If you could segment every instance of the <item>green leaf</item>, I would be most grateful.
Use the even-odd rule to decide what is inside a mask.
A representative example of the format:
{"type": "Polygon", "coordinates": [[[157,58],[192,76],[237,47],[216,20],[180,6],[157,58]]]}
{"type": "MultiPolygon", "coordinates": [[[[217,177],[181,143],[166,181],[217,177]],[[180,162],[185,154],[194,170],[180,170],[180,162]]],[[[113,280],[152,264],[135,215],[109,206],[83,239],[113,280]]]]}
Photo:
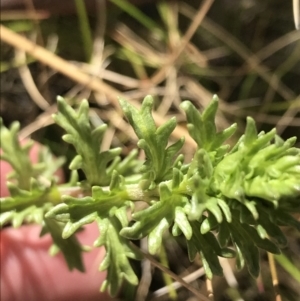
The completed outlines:
{"type": "Polygon", "coordinates": [[[176,225],[179,227],[186,238],[188,240],[191,238],[192,234],[192,229],[191,227],[188,219],[186,213],[183,208],[182,208],[178,206],[175,209],[175,216],[174,221],[175,221],[174,225],[176,225]]]}
{"type": "MultiPolygon", "coordinates": [[[[237,126],[236,124],[232,124],[232,125],[220,132],[216,133],[215,139],[214,140],[211,145],[211,150],[217,150],[218,148],[225,147],[225,153],[226,153],[229,146],[227,145],[222,145],[225,141],[231,137],[236,131],[237,130],[237,126]]],[[[223,154],[220,154],[220,156],[223,156],[223,154]]],[[[218,150],[219,152],[221,151],[219,150],[218,150]]]]}
{"type": "Polygon", "coordinates": [[[153,100],[151,96],[146,96],[143,102],[140,110],[137,109],[124,100],[123,99],[119,99],[120,104],[126,117],[133,128],[136,134],[139,139],[138,146],[144,150],[147,158],[145,165],[147,172],[145,177],[149,177],[149,175],[153,175],[153,181],[156,183],[170,178],[169,174],[172,170],[173,164],[175,160],[174,156],[181,148],[184,142],[183,138],[171,145],[167,147],[171,133],[172,133],[176,126],[176,122],[175,118],[172,118],[160,127],[157,128],[151,113],[153,108],[153,100]]]}
{"type": "Polygon", "coordinates": [[[67,263],[70,270],[72,270],[75,268],[82,272],[84,272],[83,262],[81,257],[81,253],[83,250],[75,235],[75,233],[66,239],[62,239],[62,231],[63,227],[59,223],[52,219],[44,218],[44,227],[42,231],[41,236],[47,233],[51,233],[50,234],[56,247],[61,251],[67,263]]]}
{"type": "Polygon", "coordinates": [[[260,267],[259,266],[259,254],[258,249],[253,243],[251,239],[250,233],[248,233],[242,228],[241,224],[235,222],[230,224],[229,225],[228,223],[231,234],[233,242],[238,246],[237,253],[240,250],[242,256],[245,260],[249,273],[255,278],[259,277],[258,276],[260,267]]]}
{"type": "Polygon", "coordinates": [[[110,178],[107,172],[107,168],[109,163],[120,154],[121,150],[120,148],[109,149],[108,151],[100,152],[100,148],[103,137],[107,127],[105,123],[94,129],[91,127],[88,114],[89,110],[89,106],[87,101],[83,100],[80,105],[78,112],[71,108],[62,97],[57,97],[58,109],[58,113],[52,116],[56,123],[66,130],[67,134],[62,137],[67,142],[73,144],[78,154],[71,163],[70,168],[75,169],[81,168],[84,172],[88,181],[91,186],[96,185],[106,185],[110,182],[110,178]]]}
{"type": "Polygon", "coordinates": [[[278,222],[284,224],[282,225],[290,226],[296,228],[299,232],[300,230],[300,222],[294,218],[291,214],[288,213],[283,211],[277,210],[276,215],[276,216],[278,222]]]}
{"type": "Polygon", "coordinates": [[[101,288],[102,291],[108,289],[111,296],[115,296],[119,291],[123,283],[124,279],[133,285],[138,285],[138,279],[132,268],[128,258],[141,259],[139,254],[130,246],[130,241],[119,235],[121,229],[121,225],[115,217],[111,217],[113,218],[97,219],[97,221],[101,235],[95,242],[94,245],[98,247],[101,246],[105,246],[106,252],[105,257],[100,266],[100,271],[107,270],[107,277],[101,288]]]}
{"type": "Polygon", "coordinates": [[[211,231],[217,227],[218,226],[218,222],[213,214],[209,214],[208,217],[204,218],[204,220],[201,224],[200,230],[201,234],[205,234],[211,231]]]}
{"type": "Polygon", "coordinates": [[[198,146],[198,148],[202,148],[209,152],[209,151],[213,151],[220,147],[236,130],[236,124],[235,124],[221,132],[217,133],[215,122],[216,115],[219,101],[217,96],[215,95],[210,103],[207,108],[206,107],[201,115],[199,112],[191,102],[185,101],[181,104],[181,108],[185,111],[188,123],[188,129],[191,136],[194,139],[198,146]]]}
{"type": "Polygon", "coordinates": [[[217,275],[222,276],[223,272],[220,264],[218,258],[218,254],[221,254],[221,249],[218,243],[214,237],[213,234],[209,233],[202,235],[199,230],[200,226],[199,222],[191,222],[192,230],[193,230],[193,234],[190,240],[187,240],[187,244],[189,257],[190,261],[193,261],[195,257],[197,252],[200,254],[207,277],[211,279],[213,275],[217,275]]]}
{"type": "Polygon", "coordinates": [[[115,171],[110,183],[110,190],[106,190],[95,185],[92,189],[92,196],[77,198],[69,196],[63,196],[64,203],[56,206],[47,213],[47,218],[53,218],[66,223],[61,234],[64,239],[70,238],[78,229],[87,224],[97,221],[99,228],[101,234],[95,243],[96,246],[105,246],[106,251],[106,255],[100,267],[101,270],[107,270],[108,272],[106,281],[103,285],[102,289],[108,288],[111,294],[114,295],[118,292],[124,279],[135,285],[139,282],[130,265],[128,258],[139,258],[130,246],[129,241],[119,235],[121,229],[128,224],[126,212],[128,207],[131,207],[131,203],[126,199],[127,194],[123,192],[123,182],[115,171]]]}
{"type": "Polygon", "coordinates": [[[221,247],[224,247],[228,245],[230,238],[230,231],[228,227],[226,222],[225,221],[219,225],[218,232],[218,240],[220,244],[221,247]]]}
{"type": "Polygon", "coordinates": [[[0,119],[0,143],[2,151],[0,155],[0,160],[6,161],[12,166],[13,170],[8,179],[15,181],[13,182],[17,184],[19,189],[26,190],[30,190],[31,180],[32,178],[39,179],[39,177],[43,177],[50,181],[53,180],[53,175],[64,162],[64,158],[59,158],[55,159],[46,146],[41,147],[38,154],[38,162],[34,164],[31,160],[29,154],[34,142],[33,140],[29,140],[21,144],[18,134],[21,125],[17,122],[12,123],[10,129],[5,127],[1,118],[0,119]]]}
{"type": "Polygon", "coordinates": [[[236,267],[239,271],[240,270],[245,266],[245,261],[242,250],[240,248],[238,244],[234,242],[233,244],[234,244],[236,251],[236,267]]]}
{"type": "Polygon", "coordinates": [[[29,189],[30,185],[30,178],[35,176],[36,172],[33,167],[29,157],[29,151],[33,145],[33,141],[29,141],[21,147],[18,136],[18,132],[20,128],[20,125],[17,121],[12,124],[10,129],[8,129],[4,126],[1,117],[0,121],[1,147],[3,151],[3,155],[2,153],[0,159],[6,161],[11,165],[14,170],[14,177],[17,181],[20,189],[29,189]]]}
{"type": "Polygon", "coordinates": [[[271,253],[276,254],[280,254],[280,251],[278,247],[268,239],[267,238],[263,239],[259,236],[255,228],[252,227],[246,224],[241,224],[241,227],[246,231],[242,233],[247,233],[251,238],[255,245],[261,249],[263,249],[271,253]]]}
{"type": "Polygon", "coordinates": [[[133,214],[133,218],[136,222],[132,226],[123,228],[120,233],[123,236],[129,239],[140,239],[148,235],[149,235],[149,253],[154,254],[159,250],[162,240],[162,234],[174,223],[179,227],[186,237],[188,239],[190,239],[192,231],[184,209],[187,204],[187,198],[179,195],[173,194],[169,187],[165,183],[161,183],[159,187],[160,196],[160,200],[151,205],[145,209],[133,214]]]}
{"type": "Polygon", "coordinates": [[[23,190],[19,188],[14,184],[9,183],[8,186],[12,197],[2,198],[0,202],[1,208],[0,219],[1,223],[0,226],[2,227],[12,221],[13,227],[19,227],[24,221],[29,222],[34,222],[39,224],[42,222],[44,214],[49,210],[56,204],[61,201],[61,197],[59,192],[57,188],[53,182],[51,187],[46,188],[39,184],[35,179],[31,178],[30,185],[30,190],[23,190]]]}
{"type": "Polygon", "coordinates": [[[252,117],[247,117],[247,124],[244,136],[244,143],[245,147],[252,147],[253,143],[256,141],[257,137],[257,131],[256,127],[255,122],[252,117]]]}
{"type": "MultiPolygon", "coordinates": [[[[112,190],[105,190],[98,186],[92,187],[92,196],[89,196],[78,198],[66,195],[63,198],[64,203],[56,206],[50,210],[46,215],[47,218],[54,218],[61,221],[67,221],[62,235],[66,238],[73,234],[83,225],[91,223],[98,218],[103,219],[108,217],[117,216],[122,224],[126,224],[129,222],[124,220],[124,215],[119,210],[125,210],[132,205],[127,198],[127,194],[122,191],[121,186],[115,185],[112,190]]],[[[123,185],[123,183],[119,183],[119,185],[123,185]]]]}

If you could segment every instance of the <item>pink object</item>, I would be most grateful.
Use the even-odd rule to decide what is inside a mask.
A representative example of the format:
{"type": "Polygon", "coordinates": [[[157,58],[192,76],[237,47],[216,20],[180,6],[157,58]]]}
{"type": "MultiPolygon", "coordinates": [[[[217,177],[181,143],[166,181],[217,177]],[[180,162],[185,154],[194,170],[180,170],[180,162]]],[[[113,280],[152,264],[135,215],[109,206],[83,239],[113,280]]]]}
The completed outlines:
{"type": "MultiPolygon", "coordinates": [[[[17,229],[8,227],[1,230],[0,249],[0,262],[1,266],[0,289],[0,300],[3,301],[67,301],[71,300],[74,301],[111,300],[106,294],[99,293],[99,289],[106,277],[106,273],[98,271],[99,266],[105,254],[105,248],[94,248],[89,252],[83,254],[84,265],[87,273],[82,273],[75,270],[70,272],[64,259],[61,253],[51,258],[48,251],[52,243],[49,233],[40,239],[39,235],[42,227],[35,225],[25,225],[17,229]]],[[[86,226],[84,230],[78,234],[78,238],[82,244],[92,246],[95,239],[100,235],[96,223],[86,226]]],[[[6,196],[9,194],[6,184],[6,174],[11,171],[11,166],[4,161],[0,161],[0,166],[1,196],[6,196]]],[[[30,157],[34,163],[37,161],[39,149],[43,146],[35,142],[30,152],[30,157]]],[[[61,169],[58,174],[63,182],[63,173],[61,169]]]]}
{"type": "MultiPolygon", "coordinates": [[[[48,254],[48,250],[51,244],[51,239],[49,235],[39,238],[40,226],[32,225],[26,225],[18,229],[6,228],[1,231],[1,240],[0,245],[1,261],[0,300],[3,301],[55,301],[66,301],[70,300],[74,301],[109,300],[108,295],[99,293],[99,289],[107,274],[98,270],[99,265],[103,259],[105,252],[103,248],[94,249],[83,256],[86,273],[81,273],[77,271],[70,272],[61,254],[52,257],[48,254]]],[[[99,234],[96,224],[90,224],[78,236],[81,242],[90,246],[99,234]]]]}

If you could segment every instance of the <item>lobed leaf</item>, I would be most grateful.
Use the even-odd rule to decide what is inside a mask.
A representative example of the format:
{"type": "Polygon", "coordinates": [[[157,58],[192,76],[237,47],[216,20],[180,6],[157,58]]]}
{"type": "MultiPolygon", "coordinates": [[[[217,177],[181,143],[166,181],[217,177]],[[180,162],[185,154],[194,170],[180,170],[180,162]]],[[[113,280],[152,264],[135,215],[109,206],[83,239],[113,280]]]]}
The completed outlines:
{"type": "Polygon", "coordinates": [[[181,108],[185,111],[188,124],[188,129],[191,136],[197,144],[199,149],[201,148],[209,152],[214,151],[220,147],[229,137],[233,135],[236,130],[236,123],[221,132],[217,133],[215,122],[216,115],[218,107],[218,98],[215,94],[213,98],[208,106],[204,110],[201,115],[191,102],[185,101],[181,104],[181,108]]]}
{"type": "Polygon", "coordinates": [[[110,182],[110,178],[107,172],[108,164],[121,153],[121,148],[116,148],[106,151],[100,152],[100,148],[107,126],[103,124],[93,130],[91,127],[88,114],[89,110],[89,106],[86,100],[82,101],[77,112],[67,104],[63,98],[57,97],[58,113],[52,116],[56,123],[66,130],[67,134],[62,137],[67,142],[73,144],[77,152],[77,156],[72,160],[70,167],[72,169],[82,169],[85,174],[87,179],[91,186],[96,185],[106,185],[110,182]]]}
{"type": "Polygon", "coordinates": [[[162,236],[165,231],[170,228],[173,223],[177,225],[185,235],[187,239],[190,239],[192,231],[187,218],[184,208],[187,203],[187,198],[179,195],[173,194],[169,187],[162,182],[159,187],[160,196],[160,200],[151,205],[147,208],[132,215],[133,219],[136,221],[132,226],[123,228],[120,233],[123,236],[129,239],[140,239],[148,235],[149,235],[149,252],[154,255],[160,247],[162,240],[162,236]]]}
{"type": "Polygon", "coordinates": [[[61,251],[65,259],[70,270],[76,269],[84,273],[84,267],[81,255],[83,248],[80,244],[75,235],[75,233],[67,238],[62,238],[62,231],[63,227],[56,221],[52,219],[45,218],[43,228],[40,236],[44,235],[49,232],[57,249],[61,251]]]}
{"type": "Polygon", "coordinates": [[[176,122],[175,118],[172,118],[160,127],[157,128],[151,113],[153,108],[153,100],[151,96],[146,96],[143,102],[140,110],[137,109],[123,99],[119,99],[120,104],[126,117],[133,128],[136,134],[139,139],[138,146],[144,150],[147,160],[145,166],[147,171],[145,177],[148,177],[156,183],[170,178],[169,175],[172,169],[175,158],[175,154],[180,150],[184,142],[183,138],[171,145],[167,147],[171,133],[172,133],[176,126],[176,122]]]}
{"type": "Polygon", "coordinates": [[[138,279],[132,268],[128,258],[140,259],[140,255],[130,246],[130,241],[119,235],[121,229],[121,225],[115,217],[110,218],[97,219],[99,229],[101,236],[95,241],[94,245],[98,247],[100,246],[104,246],[106,250],[105,258],[103,260],[100,266],[100,271],[107,270],[107,277],[101,288],[102,291],[108,289],[111,296],[115,296],[119,291],[123,283],[124,279],[133,285],[138,285],[138,279]]]}

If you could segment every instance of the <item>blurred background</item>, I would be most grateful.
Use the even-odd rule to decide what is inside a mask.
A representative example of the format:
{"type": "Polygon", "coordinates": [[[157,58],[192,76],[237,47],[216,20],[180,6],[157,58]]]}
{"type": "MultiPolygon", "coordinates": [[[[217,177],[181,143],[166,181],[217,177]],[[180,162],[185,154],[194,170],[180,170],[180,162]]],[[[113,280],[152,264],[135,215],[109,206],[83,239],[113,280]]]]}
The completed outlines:
{"type": "MultiPolygon", "coordinates": [[[[56,110],[56,96],[61,95],[76,107],[84,97],[89,100],[91,122],[96,125],[104,122],[109,125],[102,148],[121,146],[125,157],[135,145],[136,137],[123,118],[117,100],[118,95],[138,105],[147,94],[155,96],[156,122],[161,123],[176,115],[179,125],[174,134],[175,138],[186,134],[184,115],[179,107],[182,100],[191,100],[200,110],[208,104],[214,94],[220,97],[220,110],[217,122],[220,129],[237,121],[240,135],[244,129],[246,116],[252,116],[256,121],[258,130],[269,131],[276,126],[278,134],[285,138],[296,136],[300,147],[300,32],[294,29],[292,1],[272,0],[207,0],[165,1],[137,0],[133,1],[117,0],[67,0],[1,0],[1,24],[13,31],[18,36],[1,35],[0,69],[1,73],[1,115],[7,127],[16,119],[22,124],[21,136],[31,138],[48,145],[55,154],[66,156],[69,162],[75,154],[72,146],[61,143],[62,130],[53,123],[51,116],[56,110]],[[23,36],[32,43],[39,45],[43,51],[38,57],[30,45],[26,48],[23,36]]],[[[245,272],[238,272],[235,286],[222,279],[215,279],[215,300],[274,300],[266,254],[262,254],[262,276],[256,281],[245,272]]],[[[284,251],[286,261],[278,262],[280,285],[283,300],[299,300],[300,234],[289,229],[290,244],[284,251]],[[287,266],[296,268],[292,272],[287,266]]],[[[167,290],[162,296],[153,293],[165,285],[165,280],[159,271],[154,271],[152,285],[141,293],[141,300],[193,300],[190,293],[180,288],[172,298],[167,290]]],[[[166,245],[171,270],[182,276],[188,275],[199,268],[199,262],[191,264],[179,247],[171,243],[166,245]]],[[[184,151],[188,160],[193,151],[193,144],[187,141],[184,151]]],[[[201,278],[194,285],[200,289],[205,287],[201,278]]],[[[232,271],[231,265],[227,265],[228,271],[232,271]]]]}

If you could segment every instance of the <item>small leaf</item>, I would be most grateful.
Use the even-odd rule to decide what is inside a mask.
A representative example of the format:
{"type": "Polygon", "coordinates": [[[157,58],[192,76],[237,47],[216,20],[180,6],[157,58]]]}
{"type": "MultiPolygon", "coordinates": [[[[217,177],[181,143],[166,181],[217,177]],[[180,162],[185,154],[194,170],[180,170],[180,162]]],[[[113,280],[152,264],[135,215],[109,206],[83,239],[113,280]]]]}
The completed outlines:
{"type": "Polygon", "coordinates": [[[251,147],[257,138],[257,131],[256,127],[255,122],[252,117],[247,117],[247,124],[244,137],[244,143],[246,147],[251,147]]]}
{"type": "Polygon", "coordinates": [[[182,231],[177,223],[174,223],[174,224],[172,228],[172,234],[174,237],[179,236],[182,234],[182,231]]]}
{"type": "Polygon", "coordinates": [[[219,225],[218,240],[219,242],[221,247],[224,247],[228,245],[230,238],[230,232],[228,227],[227,226],[226,222],[223,222],[223,223],[219,225]]]}
{"type": "Polygon", "coordinates": [[[193,234],[190,240],[187,240],[187,245],[188,249],[189,257],[192,262],[197,252],[201,255],[202,261],[206,272],[208,277],[212,277],[212,275],[222,275],[222,269],[217,256],[217,253],[220,253],[220,247],[216,241],[211,244],[212,237],[211,236],[212,234],[210,233],[203,235],[200,233],[199,228],[200,224],[197,222],[192,222],[191,225],[193,230],[193,234]]]}
{"type": "Polygon", "coordinates": [[[149,253],[153,255],[157,254],[160,248],[162,242],[163,234],[170,226],[170,225],[167,219],[163,218],[154,229],[150,232],[148,237],[149,253]]]}
{"type": "Polygon", "coordinates": [[[85,174],[90,185],[108,185],[110,181],[110,177],[107,173],[108,164],[120,154],[121,150],[120,148],[109,149],[108,151],[100,152],[101,143],[107,126],[103,124],[93,130],[89,121],[89,103],[85,100],[82,101],[77,112],[72,108],[66,102],[61,96],[57,98],[58,113],[53,116],[54,121],[67,131],[67,135],[64,135],[64,140],[69,143],[73,144],[77,152],[77,155],[71,164],[70,168],[72,169],[81,168],[85,174]]]}
{"type": "Polygon", "coordinates": [[[209,214],[207,218],[205,218],[203,222],[201,224],[200,230],[201,234],[205,234],[214,229],[218,226],[218,222],[213,214],[209,214]]]}
{"type": "Polygon", "coordinates": [[[244,224],[242,226],[245,231],[244,233],[247,233],[251,238],[256,245],[256,246],[269,252],[275,254],[280,254],[280,251],[277,246],[268,239],[267,238],[263,239],[259,236],[256,230],[252,227],[248,225],[244,224]]]}
{"type": "Polygon", "coordinates": [[[95,241],[94,246],[104,246],[106,250],[106,254],[100,266],[100,271],[107,270],[107,277],[104,286],[102,284],[101,290],[107,288],[109,291],[111,296],[115,296],[119,291],[124,279],[133,285],[138,285],[138,279],[133,270],[129,261],[128,257],[139,259],[140,257],[130,245],[130,241],[126,240],[121,236],[119,234],[121,226],[117,219],[114,216],[113,218],[97,219],[99,230],[101,234],[99,238],[95,241]]]}
{"type": "Polygon", "coordinates": [[[211,150],[214,150],[220,148],[224,142],[228,139],[236,132],[237,128],[237,124],[232,124],[231,126],[222,131],[217,133],[215,139],[212,143],[211,146],[211,150]]]}
{"type": "Polygon", "coordinates": [[[136,134],[139,139],[138,143],[138,147],[142,148],[145,152],[147,160],[145,164],[147,168],[146,171],[145,178],[149,179],[149,174],[153,175],[153,180],[156,184],[165,179],[171,174],[173,164],[175,160],[174,155],[180,150],[184,142],[184,138],[180,139],[176,142],[168,147],[167,147],[170,136],[176,126],[176,119],[172,118],[159,127],[157,127],[152,116],[153,100],[151,96],[146,96],[143,102],[140,110],[137,109],[123,99],[119,99],[120,104],[126,117],[133,128],[136,134]]]}
{"type": "Polygon", "coordinates": [[[245,261],[242,251],[239,246],[238,244],[234,243],[236,251],[237,256],[236,257],[236,266],[238,270],[241,270],[245,265],[245,261]]]}
{"type": "Polygon", "coordinates": [[[72,270],[75,268],[84,273],[84,268],[81,256],[82,248],[74,234],[66,239],[62,239],[62,228],[55,220],[44,218],[44,227],[43,234],[48,232],[50,233],[54,243],[60,250],[63,254],[66,261],[70,270],[72,270]]]}
{"type": "MultiPolygon", "coordinates": [[[[233,240],[240,250],[247,266],[249,273],[255,278],[257,278],[259,273],[259,253],[257,248],[251,241],[251,235],[246,232],[242,230],[241,226],[236,223],[234,225],[232,224],[228,224],[231,226],[229,226],[231,234],[233,240]]],[[[238,249],[236,253],[239,253],[238,249]]]]}
{"type": "Polygon", "coordinates": [[[191,238],[192,234],[192,229],[185,213],[183,209],[179,207],[176,207],[175,210],[175,218],[174,220],[175,222],[181,230],[182,232],[185,236],[188,241],[191,238]]]}
{"type": "Polygon", "coordinates": [[[78,155],[74,157],[69,166],[70,170],[76,170],[82,168],[82,161],[83,161],[81,156],[79,155],[78,155]]]}

